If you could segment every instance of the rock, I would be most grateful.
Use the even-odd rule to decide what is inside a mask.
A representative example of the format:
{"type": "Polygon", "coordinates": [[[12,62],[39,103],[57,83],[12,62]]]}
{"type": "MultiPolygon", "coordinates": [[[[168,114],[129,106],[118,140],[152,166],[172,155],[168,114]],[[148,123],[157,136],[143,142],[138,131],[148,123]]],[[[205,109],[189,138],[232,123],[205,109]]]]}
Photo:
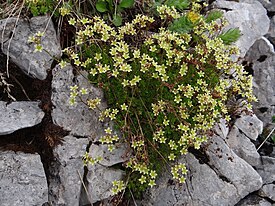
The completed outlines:
{"type": "Polygon", "coordinates": [[[273,0],[258,0],[267,10],[269,12],[275,12],[275,1],[273,0]]]}
{"type": "Polygon", "coordinates": [[[189,153],[185,157],[181,157],[179,161],[185,163],[189,171],[186,179],[186,183],[182,185],[173,184],[172,178],[170,174],[166,172],[156,182],[157,186],[149,189],[145,196],[145,199],[140,202],[140,205],[149,206],[168,206],[173,205],[177,206],[186,205],[194,205],[207,206],[234,205],[251,192],[258,190],[262,185],[262,180],[258,173],[246,162],[235,154],[227,145],[221,137],[217,136],[213,136],[209,140],[204,149],[206,152],[205,156],[209,158],[209,162],[203,163],[200,164],[198,159],[189,153]]]}
{"type": "Polygon", "coordinates": [[[0,35],[0,41],[3,47],[3,53],[9,56],[11,60],[16,64],[28,75],[35,78],[42,80],[46,79],[47,75],[47,71],[51,69],[51,65],[55,57],[59,58],[61,55],[61,48],[56,36],[56,33],[52,22],[48,16],[37,16],[39,17],[34,17],[28,20],[24,19],[11,18],[0,20],[0,33],[3,35],[0,35]],[[43,32],[45,29],[45,33],[42,39],[42,44],[45,51],[39,52],[34,52],[34,45],[28,42],[28,37],[35,35],[38,31],[43,32]],[[10,37],[13,32],[13,37],[10,37]],[[12,30],[16,27],[15,31],[12,30]]]}
{"type": "Polygon", "coordinates": [[[224,139],[228,136],[229,130],[229,128],[225,119],[220,119],[220,122],[217,124],[216,124],[214,128],[216,133],[221,137],[224,139]]]}
{"type": "Polygon", "coordinates": [[[130,148],[127,148],[127,144],[116,144],[113,152],[109,152],[108,150],[108,146],[106,145],[101,145],[103,144],[98,145],[92,144],[89,151],[89,155],[94,158],[99,156],[103,158],[99,163],[100,164],[104,166],[111,166],[120,163],[124,162],[129,159],[129,154],[130,148]]]}
{"type": "Polygon", "coordinates": [[[247,136],[240,132],[238,128],[235,126],[233,126],[227,138],[226,137],[226,142],[231,149],[240,157],[243,159],[248,163],[253,166],[255,166],[259,164],[260,162],[260,156],[256,149],[255,145],[253,144],[247,136]]]}
{"type": "Polygon", "coordinates": [[[24,205],[28,206],[35,205],[41,205],[48,201],[48,193],[47,180],[44,171],[42,163],[38,154],[29,154],[18,152],[16,153],[12,151],[0,151],[0,200],[1,206],[13,206],[24,205]]]}
{"type": "Polygon", "coordinates": [[[272,204],[265,199],[254,194],[251,194],[249,195],[242,200],[237,204],[235,205],[238,206],[272,206],[272,204]]]}
{"type": "Polygon", "coordinates": [[[242,35],[239,39],[235,44],[240,48],[240,57],[244,57],[246,53],[253,44],[258,39],[267,33],[269,28],[269,23],[270,21],[267,15],[266,9],[262,5],[262,4],[255,0],[241,0],[240,2],[232,1],[218,0],[214,2],[214,6],[218,8],[227,10],[223,16],[229,21],[229,25],[226,29],[233,28],[239,28],[242,34],[242,35]]]}
{"type": "Polygon", "coordinates": [[[93,166],[89,165],[89,170],[87,175],[87,179],[88,185],[87,187],[90,198],[88,198],[92,204],[93,203],[105,199],[111,196],[112,196],[111,190],[113,186],[112,182],[116,180],[122,180],[125,174],[122,170],[110,168],[105,167],[98,164],[97,164],[93,166]]]}
{"type": "Polygon", "coordinates": [[[253,140],[256,140],[258,137],[263,131],[263,122],[259,120],[255,114],[249,115],[243,115],[242,113],[241,117],[236,120],[235,125],[237,127],[248,137],[253,140]]]}
{"type": "Polygon", "coordinates": [[[14,102],[7,104],[6,102],[0,101],[0,135],[3,135],[10,134],[17,130],[33,126],[39,124],[42,120],[44,116],[44,112],[39,108],[39,102],[25,102],[27,101],[14,102]]]}
{"type": "Polygon", "coordinates": [[[266,156],[262,156],[261,159],[261,164],[257,166],[256,167],[257,172],[261,175],[264,184],[269,184],[275,181],[275,158],[266,156]]]}
{"type": "Polygon", "coordinates": [[[275,58],[275,53],[272,45],[266,38],[262,38],[257,40],[248,52],[245,59],[252,64],[253,76],[254,76],[253,81],[253,92],[259,101],[253,103],[254,109],[255,114],[262,120],[265,126],[272,121],[272,117],[275,113],[275,70],[274,66],[275,58]]]}
{"type": "Polygon", "coordinates": [[[81,178],[83,178],[84,171],[84,167],[83,163],[82,158],[86,151],[86,148],[89,142],[88,138],[80,138],[78,139],[72,136],[66,136],[62,145],[58,145],[53,151],[53,154],[56,159],[55,167],[54,171],[50,170],[52,174],[49,179],[49,202],[53,205],[59,205],[74,206],[79,204],[82,184],[81,178]]]}
{"type": "Polygon", "coordinates": [[[186,179],[186,183],[181,185],[171,184],[172,177],[169,173],[165,173],[156,183],[157,185],[150,189],[146,194],[143,200],[139,205],[148,206],[168,206],[173,205],[177,206],[186,205],[198,205],[203,206],[210,205],[214,206],[217,205],[229,205],[229,201],[237,199],[237,191],[235,187],[231,184],[219,178],[215,171],[210,168],[207,164],[200,164],[198,160],[190,153],[184,157],[180,158],[179,162],[185,163],[189,171],[186,179]]]}
{"type": "Polygon", "coordinates": [[[233,205],[237,203],[241,199],[250,193],[259,189],[262,185],[262,179],[260,175],[245,161],[241,158],[236,155],[228,146],[221,137],[215,135],[209,139],[209,144],[206,149],[206,153],[209,159],[209,165],[214,168],[218,175],[222,177],[232,184],[236,187],[238,196],[234,201],[236,201],[233,205]]]}
{"type": "Polygon", "coordinates": [[[275,201],[275,185],[273,184],[268,184],[266,185],[265,185],[260,189],[259,194],[260,196],[269,198],[270,199],[273,201],[275,201]]]}
{"type": "Polygon", "coordinates": [[[71,135],[78,136],[89,136],[93,140],[98,138],[105,134],[104,131],[104,124],[99,121],[98,118],[100,111],[98,110],[91,110],[83,103],[77,98],[77,105],[72,107],[69,103],[70,93],[70,86],[78,85],[80,89],[83,87],[91,90],[91,94],[88,96],[83,95],[83,101],[86,101],[88,98],[93,99],[97,97],[102,99],[102,104],[99,106],[101,110],[105,109],[107,106],[104,100],[103,96],[103,92],[99,89],[92,86],[82,75],[75,77],[73,73],[73,66],[68,66],[62,69],[58,66],[53,69],[52,91],[52,95],[51,99],[54,106],[52,113],[52,118],[54,123],[58,125],[71,132],[71,135]]]}

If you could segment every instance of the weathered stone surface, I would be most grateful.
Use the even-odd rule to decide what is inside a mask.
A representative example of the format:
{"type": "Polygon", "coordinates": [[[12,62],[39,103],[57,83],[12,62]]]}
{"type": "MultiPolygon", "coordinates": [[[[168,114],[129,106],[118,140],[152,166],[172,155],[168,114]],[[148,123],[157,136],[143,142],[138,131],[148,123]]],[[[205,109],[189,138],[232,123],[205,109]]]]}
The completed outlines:
{"type": "Polygon", "coordinates": [[[237,204],[235,205],[238,206],[272,206],[272,203],[271,203],[265,199],[254,194],[252,194],[246,197],[237,204]]]}
{"type": "Polygon", "coordinates": [[[10,59],[16,64],[28,75],[32,77],[37,78],[41,80],[46,79],[48,70],[51,69],[51,65],[54,59],[52,56],[61,57],[61,48],[59,43],[57,40],[56,33],[52,21],[46,16],[40,16],[38,17],[34,17],[28,20],[23,19],[19,19],[17,23],[17,18],[11,18],[0,20],[0,33],[3,35],[0,35],[0,41],[3,46],[3,53],[10,56],[10,59]],[[42,39],[42,45],[45,51],[39,52],[34,52],[34,45],[28,42],[28,37],[35,35],[38,31],[43,32],[45,29],[45,33],[42,39]],[[13,32],[14,27],[16,27],[13,37],[10,42],[11,35],[13,32]]]}
{"type": "Polygon", "coordinates": [[[54,108],[52,112],[52,116],[54,123],[62,127],[66,130],[70,131],[72,135],[79,136],[88,136],[93,140],[98,138],[104,135],[104,127],[105,125],[98,120],[99,110],[91,110],[83,103],[77,98],[77,106],[72,106],[69,104],[70,92],[70,86],[78,85],[80,89],[81,88],[86,88],[91,91],[90,95],[83,95],[82,98],[85,102],[88,98],[93,99],[98,97],[98,98],[102,99],[102,104],[98,106],[102,110],[107,107],[106,103],[103,97],[103,92],[99,89],[92,86],[82,75],[75,77],[73,73],[73,69],[72,66],[68,66],[62,69],[58,66],[53,69],[52,92],[52,97],[51,97],[54,108]]]}
{"type": "Polygon", "coordinates": [[[259,194],[260,196],[269,198],[270,199],[273,201],[275,201],[275,185],[273,184],[268,184],[266,185],[265,185],[260,189],[259,194]]]}
{"type": "Polygon", "coordinates": [[[273,0],[258,0],[267,10],[267,11],[271,12],[275,12],[275,1],[273,0]]]}
{"type": "Polygon", "coordinates": [[[229,128],[226,121],[224,119],[220,119],[220,122],[216,124],[214,128],[216,133],[221,137],[224,139],[228,136],[229,130],[229,128]]]}
{"type": "Polygon", "coordinates": [[[256,167],[257,172],[261,175],[264,184],[269,184],[275,181],[275,158],[266,156],[262,156],[261,159],[261,164],[257,166],[256,167]]]}
{"type": "Polygon", "coordinates": [[[103,158],[102,159],[99,163],[104,166],[111,166],[120,163],[124,162],[129,159],[130,148],[129,147],[128,149],[126,144],[116,144],[113,152],[108,151],[108,146],[106,145],[98,145],[92,144],[89,151],[89,155],[94,158],[99,156],[103,158]]]}
{"type": "Polygon", "coordinates": [[[0,101],[0,135],[4,135],[12,133],[17,130],[33,126],[39,124],[42,120],[44,116],[44,112],[39,108],[39,102],[24,102],[26,101],[18,102],[13,102],[7,105],[7,103],[2,101],[0,101]]]}
{"type": "Polygon", "coordinates": [[[256,149],[255,145],[253,144],[247,136],[240,132],[238,128],[235,126],[233,126],[227,138],[226,137],[226,141],[229,146],[237,155],[243,159],[248,163],[253,166],[255,166],[259,164],[260,162],[260,156],[256,149]]]}
{"type": "Polygon", "coordinates": [[[259,134],[261,134],[263,130],[263,122],[259,120],[255,114],[251,114],[253,115],[241,115],[241,117],[236,120],[235,125],[237,127],[248,137],[253,140],[255,140],[258,138],[259,134]]]}
{"type": "Polygon", "coordinates": [[[246,53],[255,41],[267,33],[269,28],[269,23],[270,21],[267,15],[266,9],[262,5],[262,4],[255,0],[242,0],[238,2],[234,1],[217,0],[214,4],[217,7],[221,9],[225,9],[229,10],[223,16],[228,20],[229,24],[228,28],[239,28],[242,34],[241,38],[235,43],[240,49],[240,57],[244,57],[246,53]]]}
{"type": "Polygon", "coordinates": [[[47,182],[42,163],[38,154],[26,154],[20,152],[16,153],[12,151],[7,151],[5,152],[1,151],[0,154],[0,206],[12,206],[25,205],[31,206],[38,205],[40,206],[44,203],[48,201],[48,193],[47,182]]]}
{"type": "Polygon", "coordinates": [[[265,127],[271,121],[272,117],[275,113],[275,69],[274,65],[275,59],[275,53],[272,45],[267,39],[263,37],[255,42],[254,44],[248,52],[245,58],[247,61],[253,64],[252,67],[254,75],[253,84],[253,91],[259,102],[253,102],[254,110],[255,114],[263,121],[265,127]]]}
{"type": "Polygon", "coordinates": [[[180,186],[175,184],[170,184],[172,177],[170,174],[166,173],[159,179],[156,181],[157,185],[149,190],[144,199],[140,204],[146,206],[168,206],[172,205],[176,206],[187,205],[201,206],[212,205],[229,205],[230,200],[233,200],[237,198],[237,191],[235,187],[231,184],[219,178],[215,171],[210,168],[207,164],[200,164],[198,160],[191,154],[187,154],[186,156],[181,158],[179,161],[186,164],[189,171],[187,177],[186,183],[180,186]]]}
{"type": "Polygon", "coordinates": [[[215,135],[210,139],[210,143],[206,149],[206,153],[209,158],[209,165],[215,168],[215,169],[221,177],[224,177],[236,187],[239,198],[235,199],[236,203],[241,199],[250,193],[259,189],[262,185],[262,179],[260,175],[245,161],[236,155],[228,146],[221,137],[215,135]]]}
{"type": "Polygon", "coordinates": [[[88,185],[87,184],[88,194],[91,196],[88,198],[91,203],[94,203],[100,200],[102,200],[112,196],[112,194],[111,190],[113,186],[112,187],[112,182],[116,180],[122,180],[125,174],[122,170],[109,168],[97,164],[93,166],[89,165],[89,170],[87,175],[87,179],[88,185]]]}
{"type": "Polygon", "coordinates": [[[213,136],[206,145],[205,151],[210,161],[206,164],[199,164],[199,161],[191,154],[189,154],[179,160],[186,163],[189,173],[188,172],[186,183],[181,186],[171,185],[169,179],[173,179],[170,175],[166,173],[157,181],[157,186],[150,189],[145,198],[139,205],[150,205],[163,206],[178,205],[176,206],[185,205],[194,205],[198,206],[205,205],[234,205],[248,194],[259,189],[262,184],[262,179],[254,169],[246,162],[235,154],[227,145],[221,137],[213,136]]]}
{"type": "Polygon", "coordinates": [[[78,139],[72,136],[66,136],[62,145],[59,145],[54,149],[53,153],[56,159],[54,171],[52,169],[52,175],[49,179],[49,202],[53,205],[60,205],[73,206],[78,205],[81,191],[82,183],[81,178],[83,178],[84,168],[82,158],[86,151],[86,148],[89,142],[88,138],[80,138],[78,139]]]}

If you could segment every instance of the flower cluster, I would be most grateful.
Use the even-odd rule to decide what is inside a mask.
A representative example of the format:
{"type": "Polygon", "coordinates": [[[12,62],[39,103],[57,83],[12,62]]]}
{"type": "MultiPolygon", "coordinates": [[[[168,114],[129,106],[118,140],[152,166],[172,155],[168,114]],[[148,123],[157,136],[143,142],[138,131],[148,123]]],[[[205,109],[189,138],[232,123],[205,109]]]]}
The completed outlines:
{"type": "MultiPolygon", "coordinates": [[[[252,81],[239,63],[232,60],[232,55],[238,55],[237,47],[225,44],[219,35],[224,24],[211,20],[207,20],[200,12],[201,5],[193,2],[191,10],[181,14],[174,6],[163,5],[157,8],[158,15],[157,19],[144,15],[138,15],[130,22],[118,28],[111,27],[101,18],[97,16],[90,18],[70,18],[69,23],[77,28],[76,45],[80,48],[77,52],[70,48],[63,50],[76,67],[85,69],[90,74],[89,79],[104,90],[110,107],[100,113],[99,120],[103,121],[107,119],[114,121],[122,136],[121,140],[127,142],[132,149],[134,156],[125,164],[135,173],[139,174],[137,181],[142,185],[154,186],[158,168],[162,167],[159,160],[166,162],[174,162],[179,155],[185,155],[191,146],[198,150],[202,144],[207,141],[207,137],[214,125],[221,118],[230,120],[227,102],[232,95],[239,95],[250,102],[255,100],[252,91],[252,81]],[[179,26],[183,21],[187,25],[179,26]],[[160,18],[163,23],[159,25],[160,18]]],[[[103,144],[107,144],[110,151],[114,149],[113,145],[120,139],[113,133],[112,129],[107,128],[104,136],[99,140],[103,144]]],[[[181,163],[171,167],[171,173],[178,182],[183,183],[187,172],[185,165],[181,163]]],[[[75,104],[75,98],[88,92],[75,86],[71,90],[70,104],[75,104]]],[[[95,109],[100,103],[100,99],[93,99],[86,101],[89,109],[95,109]]],[[[124,186],[121,182],[115,182],[113,192],[114,194],[121,191],[124,186]]],[[[61,61],[60,65],[65,67],[65,62],[61,61]]],[[[97,160],[91,158],[92,163],[97,160]]]]}

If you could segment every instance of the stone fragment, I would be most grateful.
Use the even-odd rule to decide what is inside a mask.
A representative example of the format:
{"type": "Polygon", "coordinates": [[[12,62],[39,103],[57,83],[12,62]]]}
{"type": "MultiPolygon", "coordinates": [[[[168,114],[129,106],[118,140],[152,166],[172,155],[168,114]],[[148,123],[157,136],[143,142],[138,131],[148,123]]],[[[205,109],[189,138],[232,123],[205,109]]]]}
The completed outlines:
{"type": "Polygon", "coordinates": [[[267,39],[263,37],[255,42],[254,44],[248,52],[245,58],[251,65],[253,73],[254,78],[253,79],[253,92],[259,101],[253,103],[253,108],[255,113],[264,124],[265,126],[272,121],[272,117],[275,113],[275,69],[274,65],[275,59],[275,53],[272,45],[267,39]]]}
{"type": "MultiPolygon", "coordinates": [[[[200,164],[198,160],[191,154],[187,154],[186,157],[182,157],[179,161],[186,164],[188,170],[188,174],[186,179],[186,183],[182,185],[171,184],[172,177],[170,174],[166,173],[157,180],[157,185],[151,189],[146,194],[145,198],[140,205],[149,206],[168,206],[173,205],[177,206],[186,205],[200,205],[204,206],[209,205],[230,205],[229,202],[238,198],[237,190],[234,185],[228,182],[221,179],[213,169],[206,164],[200,164]]],[[[232,205],[234,204],[232,201],[232,205]]]]}
{"type": "Polygon", "coordinates": [[[34,17],[29,20],[25,19],[9,18],[0,20],[0,33],[3,35],[0,35],[0,43],[3,49],[3,53],[9,56],[11,60],[29,76],[35,78],[42,80],[46,79],[47,75],[47,71],[51,69],[51,65],[55,57],[59,58],[61,55],[61,48],[55,32],[54,26],[51,20],[48,16],[37,16],[39,17],[34,17]],[[33,43],[29,43],[28,40],[29,37],[35,35],[38,31],[45,32],[42,39],[43,52],[34,52],[35,48],[33,43]]]}
{"type": "Polygon", "coordinates": [[[83,178],[84,171],[84,167],[83,163],[82,158],[86,151],[86,148],[89,142],[88,138],[80,138],[78,139],[72,136],[66,136],[62,145],[58,145],[53,151],[53,154],[56,159],[54,166],[51,170],[52,175],[49,178],[49,202],[53,205],[59,205],[74,206],[79,204],[82,184],[81,178],[83,178]]]}
{"type": "Polygon", "coordinates": [[[241,117],[236,120],[235,125],[237,127],[248,137],[253,140],[255,140],[258,138],[259,134],[261,134],[263,130],[263,122],[259,120],[255,114],[251,114],[253,115],[241,115],[241,117]]]}
{"type": "Polygon", "coordinates": [[[262,184],[262,179],[252,167],[246,162],[235,154],[227,145],[221,137],[217,136],[213,136],[206,145],[209,145],[204,148],[209,162],[201,163],[190,153],[185,156],[180,158],[179,162],[185,163],[188,169],[188,174],[186,178],[186,183],[182,185],[173,184],[172,176],[166,172],[156,181],[157,185],[149,190],[145,195],[145,199],[138,203],[140,205],[147,206],[168,206],[173,205],[177,206],[186,205],[195,205],[206,206],[210,205],[214,206],[227,205],[234,205],[251,192],[258,190],[262,184]]]}
{"type": "Polygon", "coordinates": [[[6,102],[0,101],[0,135],[4,135],[13,133],[17,130],[33,126],[39,124],[42,120],[44,116],[44,112],[39,108],[39,102],[29,102],[25,101],[15,102],[8,104],[6,102]]]}
{"type": "Polygon", "coordinates": [[[235,205],[238,206],[272,206],[272,203],[271,203],[265,199],[255,194],[251,194],[249,195],[243,199],[237,204],[235,205]]]}
{"type": "Polygon", "coordinates": [[[90,110],[87,105],[86,105],[78,99],[76,106],[72,106],[69,104],[70,92],[70,87],[76,85],[80,88],[87,88],[91,92],[90,95],[82,95],[82,100],[85,102],[88,98],[93,99],[98,98],[102,100],[102,104],[98,106],[101,110],[105,109],[107,106],[105,101],[103,97],[103,92],[99,89],[91,85],[86,78],[81,75],[75,77],[73,73],[73,66],[67,66],[62,69],[58,66],[53,69],[52,91],[52,95],[51,99],[54,106],[52,113],[52,118],[54,123],[62,127],[66,130],[71,132],[71,135],[78,136],[84,136],[89,137],[93,140],[97,139],[105,134],[104,131],[105,125],[98,120],[98,118],[100,111],[96,109],[97,110],[90,110]]]}
{"type": "Polygon", "coordinates": [[[228,145],[237,155],[243,159],[248,163],[253,166],[255,166],[259,164],[260,162],[260,156],[256,149],[255,145],[253,144],[247,136],[240,132],[238,128],[235,126],[234,125],[231,129],[229,134],[227,138],[226,137],[226,141],[228,145]]]}
{"type": "Polygon", "coordinates": [[[242,0],[238,2],[234,1],[216,0],[214,6],[218,8],[227,10],[223,16],[229,21],[229,25],[226,29],[233,28],[239,28],[242,34],[242,35],[239,39],[235,44],[240,48],[240,57],[244,57],[246,53],[253,44],[258,39],[267,33],[269,28],[269,23],[270,21],[267,15],[266,9],[256,0],[242,0]]]}
{"type": "Polygon", "coordinates": [[[89,165],[89,170],[87,175],[87,179],[88,185],[87,184],[88,193],[90,197],[88,198],[91,203],[95,203],[96,202],[107,198],[111,196],[112,196],[112,194],[111,190],[113,186],[112,182],[116,180],[122,180],[125,174],[124,171],[118,169],[108,168],[97,164],[93,166],[89,165]]]}
{"type": "Polygon", "coordinates": [[[270,199],[273,201],[275,201],[275,185],[273,184],[268,184],[266,185],[265,185],[260,189],[259,194],[260,196],[269,198],[270,199]]]}
{"type": "Polygon", "coordinates": [[[89,155],[94,158],[98,157],[102,157],[103,159],[98,163],[104,166],[111,166],[120,163],[124,162],[129,159],[130,148],[127,148],[127,144],[117,144],[116,143],[115,148],[112,152],[108,151],[108,146],[106,145],[101,145],[103,144],[98,145],[92,144],[89,151],[89,155]]]}
{"type": "Polygon", "coordinates": [[[275,181],[275,158],[266,156],[262,156],[261,159],[261,164],[257,166],[256,167],[257,172],[259,173],[263,180],[264,185],[265,184],[269,184],[275,181]]]}
{"type": "Polygon", "coordinates": [[[216,171],[219,176],[224,178],[235,186],[237,190],[238,196],[234,201],[237,201],[233,204],[235,204],[241,199],[250,193],[259,189],[262,185],[262,179],[260,175],[245,161],[241,158],[236,155],[228,146],[221,137],[215,135],[209,140],[210,142],[206,149],[206,153],[209,159],[209,163],[216,171]]]}
{"type": "Polygon", "coordinates": [[[275,1],[273,0],[258,0],[267,10],[269,12],[275,12],[275,1]]]}
{"type": "Polygon", "coordinates": [[[38,154],[28,154],[20,152],[16,153],[12,151],[0,151],[0,206],[12,206],[25,205],[31,206],[38,205],[40,206],[44,203],[48,201],[48,192],[47,181],[42,163],[38,154]]]}

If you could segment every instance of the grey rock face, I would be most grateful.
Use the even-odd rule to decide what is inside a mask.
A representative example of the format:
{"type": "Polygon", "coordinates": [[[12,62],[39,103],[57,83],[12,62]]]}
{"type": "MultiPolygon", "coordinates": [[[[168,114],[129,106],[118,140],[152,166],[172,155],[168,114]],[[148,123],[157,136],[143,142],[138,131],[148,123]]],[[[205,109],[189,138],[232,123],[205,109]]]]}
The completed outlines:
{"type": "Polygon", "coordinates": [[[261,159],[261,164],[257,166],[256,167],[257,172],[261,175],[264,184],[269,184],[275,181],[275,158],[270,157],[266,156],[262,156],[261,159]]]}
{"type": "Polygon", "coordinates": [[[169,179],[173,178],[166,173],[158,180],[157,186],[150,189],[145,198],[140,204],[145,206],[150,205],[160,206],[177,205],[177,206],[184,205],[196,205],[194,206],[209,205],[217,206],[224,205],[234,205],[248,194],[259,189],[262,185],[262,180],[258,173],[246,162],[235,154],[228,146],[222,138],[218,136],[212,136],[206,146],[206,154],[210,161],[206,164],[200,164],[198,160],[191,154],[186,155],[186,157],[183,157],[179,160],[186,163],[189,172],[187,176],[187,182],[181,186],[178,186],[169,184],[169,179]]]}
{"type": "Polygon", "coordinates": [[[79,200],[81,191],[82,183],[81,178],[83,178],[84,168],[82,158],[86,150],[86,148],[89,142],[88,138],[82,138],[78,139],[72,136],[66,136],[62,145],[57,146],[54,150],[53,153],[56,158],[57,164],[56,162],[56,167],[57,171],[52,171],[53,175],[49,179],[49,202],[53,205],[59,205],[74,206],[79,204],[79,200]]]}
{"type": "Polygon", "coordinates": [[[26,101],[18,102],[13,102],[7,105],[6,106],[7,102],[0,101],[0,135],[4,135],[12,133],[17,130],[24,128],[31,127],[40,123],[42,120],[44,116],[44,112],[38,107],[39,102],[24,102],[26,101]]]}
{"type": "Polygon", "coordinates": [[[216,7],[222,9],[227,9],[230,11],[225,12],[224,17],[228,20],[229,24],[228,28],[239,28],[242,34],[241,38],[235,43],[240,49],[240,57],[244,57],[246,53],[255,41],[267,33],[269,28],[269,23],[270,21],[267,15],[266,9],[262,5],[262,4],[255,0],[243,0],[239,2],[222,0],[218,0],[214,3],[216,7]]]}
{"type": "Polygon", "coordinates": [[[87,175],[87,179],[88,185],[87,184],[88,194],[91,196],[88,198],[91,203],[94,203],[100,200],[102,200],[112,196],[111,190],[113,186],[112,187],[112,182],[116,180],[122,180],[125,174],[124,171],[117,169],[108,168],[100,165],[96,165],[92,166],[89,166],[89,171],[87,175]]]}
{"type": "Polygon", "coordinates": [[[248,137],[253,140],[255,140],[258,138],[259,134],[261,134],[263,130],[263,122],[259,120],[255,114],[251,115],[243,115],[239,118],[236,120],[235,125],[237,127],[248,137]]]}
{"type": "Polygon", "coordinates": [[[248,52],[245,58],[247,61],[253,63],[252,68],[254,73],[253,88],[254,95],[258,98],[258,102],[254,102],[254,111],[257,116],[262,120],[265,126],[271,121],[272,117],[275,113],[275,66],[274,68],[275,56],[273,46],[267,39],[263,37],[255,42],[254,44],[248,52]]]}
{"type": "Polygon", "coordinates": [[[259,192],[259,193],[262,197],[266,197],[272,200],[273,201],[275,201],[275,185],[273,184],[266,184],[268,185],[264,185],[259,192]]]}
{"type": "Polygon", "coordinates": [[[252,194],[254,195],[250,195],[246,197],[246,198],[242,200],[237,204],[235,205],[238,206],[272,206],[272,203],[271,203],[265,199],[261,197],[257,196],[259,195],[252,194]]]}
{"type": "Polygon", "coordinates": [[[120,163],[124,162],[129,159],[129,154],[130,148],[127,149],[127,145],[125,144],[116,144],[113,152],[109,152],[108,150],[108,146],[106,145],[98,145],[92,144],[89,151],[89,155],[94,158],[99,156],[102,157],[102,160],[98,163],[104,166],[111,166],[120,163]]]}
{"type": "Polygon", "coordinates": [[[208,155],[209,159],[209,164],[214,167],[217,173],[221,176],[225,178],[236,187],[239,198],[235,199],[236,203],[241,199],[250,193],[259,189],[262,185],[262,179],[260,175],[245,161],[241,158],[236,155],[225,143],[223,139],[218,136],[213,136],[210,140],[210,144],[206,150],[206,154],[208,155]]]}
{"type": "Polygon", "coordinates": [[[52,56],[61,57],[61,48],[59,43],[57,40],[56,33],[52,21],[46,16],[41,16],[39,17],[32,17],[29,21],[21,19],[19,19],[17,23],[17,18],[11,18],[0,20],[0,38],[1,45],[3,49],[3,53],[10,56],[10,59],[22,69],[29,76],[43,80],[47,78],[47,72],[51,67],[53,60],[52,56]],[[45,35],[42,38],[42,42],[43,48],[47,51],[38,52],[34,53],[34,48],[33,44],[29,43],[28,40],[29,37],[35,35],[38,31],[43,32],[45,29],[45,35]],[[14,27],[16,27],[13,37],[10,42],[11,35],[13,32],[14,27]]]}
{"type": "Polygon", "coordinates": [[[104,124],[98,121],[99,111],[97,110],[89,110],[89,108],[79,100],[77,99],[77,106],[69,106],[70,90],[70,86],[78,85],[80,89],[83,87],[88,89],[91,91],[91,95],[87,96],[82,96],[84,102],[89,98],[93,99],[97,97],[102,99],[102,103],[99,107],[103,109],[107,107],[106,103],[103,98],[103,93],[100,89],[93,87],[82,75],[75,77],[74,75],[72,66],[68,66],[62,69],[58,66],[53,70],[52,91],[52,95],[51,99],[54,106],[52,113],[53,122],[58,125],[71,132],[72,135],[79,136],[89,136],[93,140],[98,138],[104,135],[104,124]]]}
{"type": "Polygon", "coordinates": [[[42,163],[38,154],[26,154],[21,152],[17,153],[10,151],[5,152],[0,152],[0,200],[1,206],[16,206],[20,205],[33,206],[40,206],[44,203],[48,201],[48,193],[47,182],[42,163]]]}
{"type": "Polygon", "coordinates": [[[240,132],[238,128],[235,126],[233,126],[227,138],[226,137],[226,141],[229,146],[237,155],[243,159],[248,163],[253,166],[255,166],[259,164],[260,162],[260,156],[256,149],[255,145],[253,144],[247,136],[240,132]]]}
{"type": "Polygon", "coordinates": [[[258,0],[267,10],[267,11],[271,12],[275,12],[275,1],[273,0],[258,0]]]}

